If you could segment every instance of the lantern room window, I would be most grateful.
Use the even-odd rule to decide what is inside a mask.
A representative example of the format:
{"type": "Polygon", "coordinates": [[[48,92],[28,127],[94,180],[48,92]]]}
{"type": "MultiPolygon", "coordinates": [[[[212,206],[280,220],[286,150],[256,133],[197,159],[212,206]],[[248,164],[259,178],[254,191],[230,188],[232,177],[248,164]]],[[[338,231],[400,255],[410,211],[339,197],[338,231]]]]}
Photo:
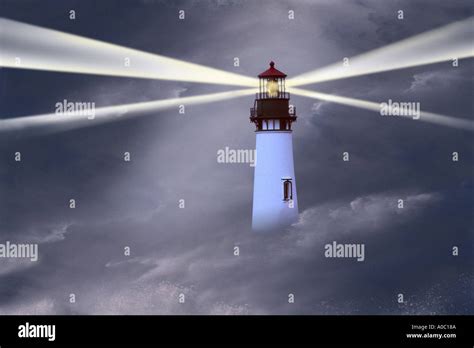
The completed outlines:
{"type": "Polygon", "coordinates": [[[276,79],[268,79],[267,82],[267,93],[270,98],[274,98],[278,97],[279,88],[278,83],[276,79]]]}

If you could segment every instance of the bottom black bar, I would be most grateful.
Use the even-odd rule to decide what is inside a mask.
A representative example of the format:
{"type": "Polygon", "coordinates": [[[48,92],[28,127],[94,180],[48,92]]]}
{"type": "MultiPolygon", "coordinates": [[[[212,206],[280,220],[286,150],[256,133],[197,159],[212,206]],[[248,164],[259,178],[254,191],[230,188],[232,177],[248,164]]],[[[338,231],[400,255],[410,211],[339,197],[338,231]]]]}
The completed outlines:
{"type": "Polygon", "coordinates": [[[398,344],[427,345],[431,346],[436,344],[473,346],[474,338],[473,334],[474,328],[473,316],[2,316],[0,320],[0,348],[37,344],[44,345],[94,344],[103,345],[107,344],[136,346],[151,344],[191,344],[218,344],[285,344],[291,346],[307,344],[398,344]]]}

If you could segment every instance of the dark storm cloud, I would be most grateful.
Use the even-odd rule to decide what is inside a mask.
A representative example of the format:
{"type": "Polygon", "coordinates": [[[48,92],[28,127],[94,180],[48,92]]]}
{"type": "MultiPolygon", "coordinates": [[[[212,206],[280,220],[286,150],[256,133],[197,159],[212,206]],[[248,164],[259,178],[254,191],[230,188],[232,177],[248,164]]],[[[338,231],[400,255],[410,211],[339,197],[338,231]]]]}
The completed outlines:
{"type": "MultiPolygon", "coordinates": [[[[289,230],[262,236],[250,232],[253,169],[247,165],[218,164],[215,152],[225,147],[249,149],[255,146],[254,132],[247,115],[251,97],[186,108],[186,115],[179,115],[177,109],[126,121],[42,137],[2,141],[0,241],[15,240],[39,243],[39,263],[4,262],[0,271],[0,313],[203,313],[222,314],[271,313],[472,313],[472,186],[472,134],[411,120],[387,119],[376,113],[293,96],[299,116],[294,133],[295,164],[301,220],[289,230]],[[324,244],[334,241],[366,244],[366,261],[325,259],[324,244]],[[396,294],[403,293],[408,303],[397,305],[396,294]],[[15,151],[22,151],[22,163],[12,161],[15,151]],[[461,162],[451,162],[452,151],[460,152],[461,162]],[[122,161],[125,150],[133,155],[130,164],[122,161]],[[457,258],[450,255],[454,244],[462,250],[457,258]],[[68,200],[77,199],[77,209],[68,209],[68,200]],[[343,151],[350,152],[351,162],[342,162],[343,151]],[[77,303],[69,304],[69,293],[77,294],[77,303]],[[405,209],[396,208],[398,199],[405,199],[405,209]],[[288,304],[288,293],[295,294],[295,304],[288,304]],[[185,209],[178,208],[178,199],[185,199],[185,209]],[[240,256],[233,256],[234,246],[240,246],[240,256]],[[186,303],[178,303],[178,295],[185,294],[186,303]],[[125,246],[131,247],[131,256],[124,256],[125,246]]],[[[279,68],[292,76],[469,16],[473,6],[466,1],[447,2],[329,1],[220,1],[175,3],[152,1],[135,2],[47,2],[41,5],[49,11],[34,11],[29,3],[5,2],[3,16],[248,75],[255,76],[274,58],[279,68]],[[63,16],[72,5],[78,8],[78,20],[73,24],[63,16]],[[179,23],[176,10],[185,8],[188,20],[179,23]],[[396,10],[404,9],[406,21],[396,21],[396,10]],[[295,9],[295,21],[287,20],[289,9],[295,9]],[[233,68],[233,57],[240,57],[241,67],[233,68]]],[[[206,85],[1,69],[1,115],[8,117],[49,112],[56,101],[64,99],[95,100],[98,106],[200,94],[229,89],[206,85]]],[[[419,101],[423,110],[471,118],[472,61],[462,61],[456,70],[446,63],[313,85],[309,89],[380,102],[392,99],[419,101]]]]}

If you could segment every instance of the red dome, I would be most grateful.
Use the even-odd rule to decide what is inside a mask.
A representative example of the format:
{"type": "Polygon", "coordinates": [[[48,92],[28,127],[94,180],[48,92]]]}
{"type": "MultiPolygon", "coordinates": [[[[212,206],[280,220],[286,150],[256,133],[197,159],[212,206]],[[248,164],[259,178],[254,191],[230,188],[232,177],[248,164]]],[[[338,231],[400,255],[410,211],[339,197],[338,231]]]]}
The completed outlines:
{"type": "Polygon", "coordinates": [[[272,60],[270,63],[270,68],[267,70],[258,75],[259,78],[286,78],[287,76],[287,75],[280,71],[274,68],[275,63],[272,60]]]}

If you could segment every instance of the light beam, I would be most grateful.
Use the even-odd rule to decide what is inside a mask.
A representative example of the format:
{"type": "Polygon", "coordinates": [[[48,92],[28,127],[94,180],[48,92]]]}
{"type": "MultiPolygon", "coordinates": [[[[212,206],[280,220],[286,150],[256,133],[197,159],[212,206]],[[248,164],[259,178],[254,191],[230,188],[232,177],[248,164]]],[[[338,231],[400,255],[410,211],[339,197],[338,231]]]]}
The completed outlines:
{"type": "Polygon", "coordinates": [[[195,96],[160,100],[154,101],[120,105],[97,108],[93,119],[89,119],[90,116],[83,112],[79,112],[63,114],[54,113],[30,116],[12,118],[0,120],[0,135],[9,134],[27,133],[27,135],[41,135],[65,131],[85,127],[94,126],[108,122],[144,115],[182,105],[194,105],[220,101],[249,95],[255,93],[256,89],[252,88],[195,96]]]}
{"type": "MultiPolygon", "coordinates": [[[[327,101],[373,111],[380,112],[381,110],[381,104],[374,102],[359,99],[351,98],[328,94],[296,88],[291,88],[290,92],[294,94],[315,99],[327,101]]],[[[456,118],[449,116],[424,111],[420,111],[420,117],[415,121],[422,121],[436,124],[444,126],[462,129],[472,131],[474,131],[474,121],[456,118]]],[[[402,116],[400,117],[411,118],[410,116],[402,116]]],[[[382,116],[385,117],[395,117],[393,116],[382,116]]]]}
{"type": "Polygon", "coordinates": [[[455,58],[460,59],[474,57],[473,39],[474,35],[474,17],[465,20],[456,22],[449,25],[414,36],[392,44],[364,53],[349,59],[348,66],[343,66],[343,62],[337,63],[299,75],[287,81],[287,86],[292,87],[370,74],[436,63],[451,60],[455,58]]]}
{"type": "Polygon", "coordinates": [[[253,78],[208,67],[108,43],[58,31],[27,24],[4,18],[0,18],[0,66],[12,68],[40,70],[88,74],[182,81],[204,83],[252,87],[257,86],[257,81],[253,78]]]}

